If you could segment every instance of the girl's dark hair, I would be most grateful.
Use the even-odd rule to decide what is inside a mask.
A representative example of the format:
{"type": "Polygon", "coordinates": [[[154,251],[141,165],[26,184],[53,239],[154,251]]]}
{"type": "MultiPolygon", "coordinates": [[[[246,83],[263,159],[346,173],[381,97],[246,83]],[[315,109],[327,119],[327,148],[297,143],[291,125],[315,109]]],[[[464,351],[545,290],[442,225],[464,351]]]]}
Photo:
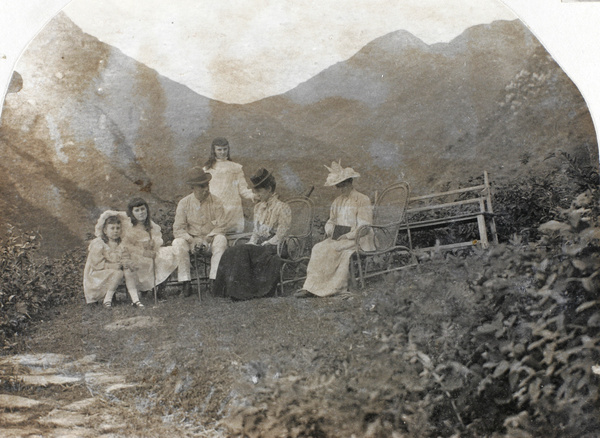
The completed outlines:
{"type": "Polygon", "coordinates": [[[227,156],[227,160],[231,161],[230,154],[230,150],[228,140],[222,137],[217,137],[212,141],[211,148],[210,157],[206,162],[204,166],[207,170],[213,167],[217,160],[215,150],[215,146],[228,146],[227,156]]]}
{"type": "Polygon", "coordinates": [[[134,217],[133,212],[133,208],[143,206],[146,208],[147,216],[143,224],[146,231],[151,231],[151,225],[150,212],[149,207],[147,202],[142,198],[137,197],[137,198],[132,199],[129,203],[127,207],[127,214],[131,220],[132,224],[135,226],[139,221],[134,217]]]}
{"type": "MultiPolygon", "coordinates": [[[[111,216],[109,216],[105,221],[102,230],[102,240],[107,244],[109,240],[105,233],[105,227],[110,224],[121,224],[121,221],[119,217],[115,215],[111,216]]],[[[116,240],[119,245],[121,243],[121,239],[120,237],[116,240]]]]}

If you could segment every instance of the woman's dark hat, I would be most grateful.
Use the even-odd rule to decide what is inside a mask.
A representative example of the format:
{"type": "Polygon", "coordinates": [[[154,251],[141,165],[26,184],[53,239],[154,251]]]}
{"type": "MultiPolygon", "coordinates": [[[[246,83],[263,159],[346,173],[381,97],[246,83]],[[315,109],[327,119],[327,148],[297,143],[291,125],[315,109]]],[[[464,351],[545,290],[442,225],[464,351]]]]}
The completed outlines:
{"type": "Polygon", "coordinates": [[[202,185],[207,184],[211,180],[212,176],[210,173],[206,173],[201,167],[195,167],[189,171],[188,175],[187,184],[192,185],[202,185]]]}
{"type": "Polygon", "coordinates": [[[264,168],[260,168],[255,174],[250,177],[251,182],[251,186],[252,188],[256,188],[267,181],[269,178],[273,178],[270,172],[268,171],[264,168]]]}

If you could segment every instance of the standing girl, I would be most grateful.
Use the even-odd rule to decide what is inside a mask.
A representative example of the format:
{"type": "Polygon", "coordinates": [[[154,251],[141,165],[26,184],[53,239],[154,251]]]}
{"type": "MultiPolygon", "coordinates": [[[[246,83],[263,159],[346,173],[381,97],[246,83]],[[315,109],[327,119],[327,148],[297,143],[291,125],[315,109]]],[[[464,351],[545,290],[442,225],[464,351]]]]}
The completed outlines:
{"type": "Polygon", "coordinates": [[[211,147],[211,152],[210,157],[205,164],[204,171],[211,174],[212,178],[210,184],[210,193],[214,196],[220,199],[224,207],[226,224],[225,228],[226,232],[240,233],[244,231],[244,218],[241,198],[252,200],[254,199],[253,191],[248,188],[244,174],[241,165],[232,161],[230,157],[230,148],[227,139],[220,137],[213,139],[211,147]]]}
{"type": "Polygon", "coordinates": [[[98,302],[102,300],[105,307],[110,309],[112,305],[112,299],[117,287],[125,277],[127,289],[133,304],[138,307],[145,307],[139,300],[134,274],[132,270],[131,260],[127,251],[121,241],[122,228],[124,223],[129,221],[124,212],[120,212],[108,210],[103,213],[98,220],[95,229],[96,238],[91,242],[88,248],[88,255],[84,271],[84,293],[87,304],[98,302]]]}

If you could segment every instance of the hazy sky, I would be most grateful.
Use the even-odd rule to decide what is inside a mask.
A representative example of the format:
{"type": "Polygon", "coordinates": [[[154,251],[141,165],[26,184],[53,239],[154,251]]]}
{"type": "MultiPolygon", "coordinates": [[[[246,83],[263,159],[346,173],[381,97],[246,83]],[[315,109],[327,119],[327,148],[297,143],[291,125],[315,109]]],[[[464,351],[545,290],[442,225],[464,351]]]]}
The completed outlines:
{"type": "Polygon", "coordinates": [[[85,32],[121,50],[126,54],[202,95],[230,103],[245,103],[287,91],[333,64],[350,57],[373,39],[399,29],[408,30],[428,44],[449,41],[471,26],[501,19],[514,20],[516,16],[497,0],[259,0],[168,0],[74,0],[63,10],[85,32]]]}

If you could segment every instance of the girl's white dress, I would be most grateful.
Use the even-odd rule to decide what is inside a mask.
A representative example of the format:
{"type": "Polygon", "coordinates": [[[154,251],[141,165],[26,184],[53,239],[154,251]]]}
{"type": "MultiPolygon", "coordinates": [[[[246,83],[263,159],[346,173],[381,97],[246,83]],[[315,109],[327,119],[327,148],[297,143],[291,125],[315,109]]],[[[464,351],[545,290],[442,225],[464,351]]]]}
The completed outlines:
{"type": "Polygon", "coordinates": [[[225,213],[225,226],[226,232],[242,233],[245,225],[241,198],[249,199],[253,199],[253,192],[249,189],[242,169],[242,165],[228,160],[217,160],[211,169],[207,169],[205,166],[204,171],[212,175],[210,183],[210,193],[221,201],[223,205],[225,213]]]}
{"type": "Polygon", "coordinates": [[[180,250],[171,246],[167,247],[162,247],[163,243],[162,235],[160,226],[151,221],[151,229],[150,233],[139,223],[135,226],[130,225],[125,228],[125,234],[123,238],[123,244],[130,255],[137,284],[138,290],[143,291],[147,291],[166,280],[173,271],[178,267],[180,258],[180,250]],[[154,259],[144,256],[144,250],[153,248],[156,252],[154,259]]]}
{"type": "Polygon", "coordinates": [[[122,280],[124,275],[121,269],[108,268],[106,264],[113,264],[120,263],[126,253],[122,243],[114,248],[112,248],[99,237],[92,240],[88,248],[88,255],[84,271],[84,293],[87,304],[103,301],[106,295],[110,291],[114,291],[118,285],[122,280]]]}

